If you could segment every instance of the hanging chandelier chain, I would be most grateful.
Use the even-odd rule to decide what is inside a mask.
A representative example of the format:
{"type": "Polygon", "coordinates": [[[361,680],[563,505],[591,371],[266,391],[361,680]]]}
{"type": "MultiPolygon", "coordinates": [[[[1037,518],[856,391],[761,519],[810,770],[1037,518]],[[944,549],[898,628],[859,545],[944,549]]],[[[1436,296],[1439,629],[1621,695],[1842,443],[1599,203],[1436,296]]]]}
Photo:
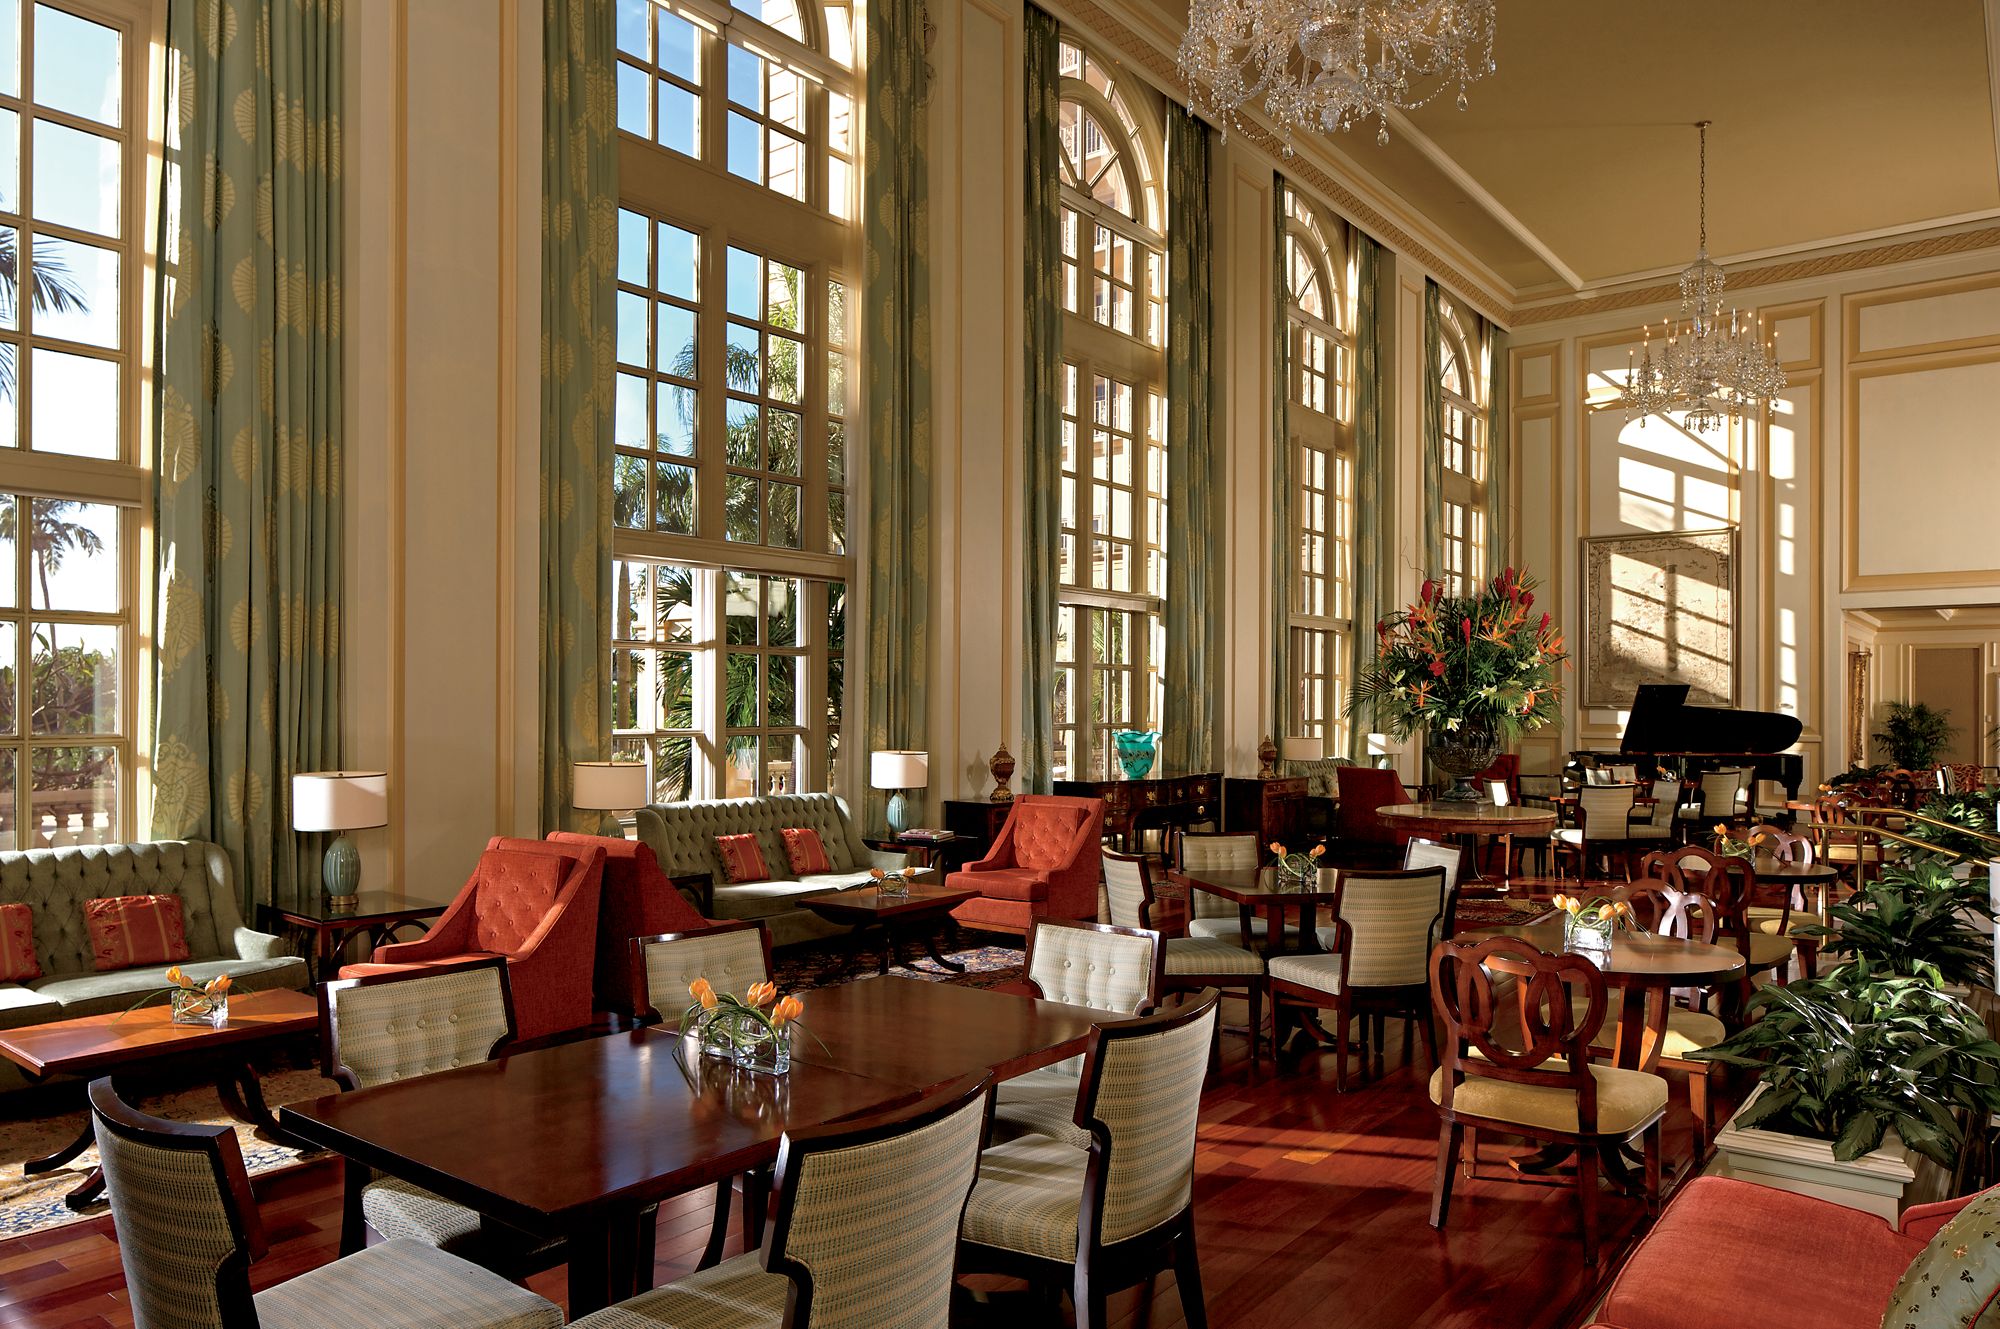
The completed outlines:
{"type": "Polygon", "coordinates": [[[1705,120],[1698,123],[1699,141],[1699,251],[1705,254],[1706,250],[1706,130],[1711,122],[1705,120]]]}

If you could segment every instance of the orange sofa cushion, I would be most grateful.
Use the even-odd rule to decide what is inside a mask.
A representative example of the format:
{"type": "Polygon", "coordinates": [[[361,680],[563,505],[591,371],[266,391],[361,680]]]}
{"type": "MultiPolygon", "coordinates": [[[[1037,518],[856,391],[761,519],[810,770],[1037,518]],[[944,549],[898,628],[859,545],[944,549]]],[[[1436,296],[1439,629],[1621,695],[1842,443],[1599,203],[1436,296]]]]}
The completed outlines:
{"type": "Polygon", "coordinates": [[[989,898],[1025,902],[1046,900],[1050,881],[1046,873],[1021,869],[991,869],[974,874],[953,874],[951,885],[971,889],[976,889],[989,898]]]}
{"type": "Polygon", "coordinates": [[[33,939],[33,919],[31,907],[23,903],[0,904],[0,982],[25,982],[42,977],[42,973],[33,939]]]}
{"type": "Polygon", "coordinates": [[[554,909],[569,860],[546,854],[507,850],[488,850],[481,858],[473,940],[477,950],[508,955],[521,949],[554,909]]]}
{"type": "Polygon", "coordinates": [[[189,959],[191,954],[186,940],[182,900],[175,895],[144,895],[91,899],[84,906],[86,927],[92,949],[93,967],[100,971],[113,971],[148,964],[169,964],[189,959]]]}
{"type": "Polygon", "coordinates": [[[819,833],[813,828],[784,828],[779,831],[788,861],[793,872],[800,875],[830,873],[834,870],[819,833]]]}
{"type": "Polygon", "coordinates": [[[1025,804],[1014,810],[1016,823],[1013,834],[1013,853],[1016,864],[1025,868],[1057,869],[1067,865],[1069,852],[1078,832],[1088,818],[1088,812],[1080,807],[1025,804]]]}
{"type": "Polygon", "coordinates": [[[744,833],[714,837],[725,879],[730,883],[748,883],[768,880],[770,875],[755,833],[744,833]]]}

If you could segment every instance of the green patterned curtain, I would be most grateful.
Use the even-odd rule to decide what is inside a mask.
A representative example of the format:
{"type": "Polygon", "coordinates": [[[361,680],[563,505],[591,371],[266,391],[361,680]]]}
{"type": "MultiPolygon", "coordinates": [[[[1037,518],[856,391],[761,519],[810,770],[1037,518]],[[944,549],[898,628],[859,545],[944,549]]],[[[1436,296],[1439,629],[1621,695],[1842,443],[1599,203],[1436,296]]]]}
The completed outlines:
{"type": "MultiPolygon", "coordinates": [[[[1380,298],[1381,246],[1357,230],[1352,232],[1355,263],[1355,511],[1350,679],[1358,679],[1374,660],[1377,644],[1375,626],[1390,608],[1388,593],[1395,555],[1393,469],[1385,463],[1382,405],[1388,396],[1381,337],[1380,298]]],[[[1350,726],[1348,755],[1357,761],[1366,758],[1367,716],[1355,715],[1350,726]]]]}
{"type": "Polygon", "coordinates": [[[1268,733],[1280,744],[1289,731],[1293,682],[1290,664],[1290,599],[1295,541],[1294,499],[1289,428],[1289,288],[1286,261],[1286,181],[1274,173],[1273,216],[1271,462],[1274,527],[1272,550],[1272,676],[1274,713],[1268,733]]]}
{"type": "Polygon", "coordinates": [[[291,831],[290,775],[340,764],[342,558],[341,148],[342,36],[338,0],[170,0],[167,43],[180,72],[171,102],[169,187],[179,189],[161,220],[159,374],[154,405],[161,453],[155,493],[159,633],[155,693],[153,837],[214,839],[232,855],[245,903],[296,904],[317,894],[317,859],[291,831]]]}
{"type": "Polygon", "coordinates": [[[1210,130],[1184,109],[1169,108],[1167,141],[1169,274],[1167,368],[1167,560],[1163,758],[1167,772],[1196,772],[1210,769],[1213,761],[1215,650],[1212,466],[1211,348],[1213,331],[1210,274],[1213,251],[1209,202],[1210,130]]]}
{"type": "Polygon", "coordinates": [[[1508,332],[1489,322],[1487,340],[1489,359],[1486,497],[1486,521],[1489,575],[1512,563],[1509,502],[1511,482],[1511,428],[1509,395],[1508,332]]]}
{"type": "MultiPolygon", "coordinates": [[[[884,0],[867,21],[866,131],[863,322],[870,499],[867,572],[866,685],[868,750],[926,750],[929,643],[931,436],[932,432],[927,122],[922,0],[884,0]]],[[[886,792],[869,790],[866,826],[886,825],[886,792]]]]}
{"type": "Polygon", "coordinates": [[[542,363],[540,474],[540,822],[542,829],[597,829],[599,818],[571,808],[571,763],[605,758],[610,745],[609,650],[611,623],[612,436],[617,185],[614,107],[615,7],[590,0],[544,0],[544,157],[542,175],[542,363]]]}
{"type": "Polygon", "coordinates": [[[1424,371],[1422,408],[1423,540],[1424,573],[1427,577],[1439,575],[1443,566],[1443,485],[1441,313],[1441,290],[1434,280],[1426,279],[1424,311],[1424,371]]]}
{"type": "Polygon", "coordinates": [[[1033,5],[1026,7],[1025,314],[1025,395],[1023,575],[1023,728],[1019,788],[1028,793],[1050,793],[1053,775],[1057,561],[1060,544],[1060,454],[1062,349],[1061,244],[1059,193],[1059,22],[1033,5]]]}

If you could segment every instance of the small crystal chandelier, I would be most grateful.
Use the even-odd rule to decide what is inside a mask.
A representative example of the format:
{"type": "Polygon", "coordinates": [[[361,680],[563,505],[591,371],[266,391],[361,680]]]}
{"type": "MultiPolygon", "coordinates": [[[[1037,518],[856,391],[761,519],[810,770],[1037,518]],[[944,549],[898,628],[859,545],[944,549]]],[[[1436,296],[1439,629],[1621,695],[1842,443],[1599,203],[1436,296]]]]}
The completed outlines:
{"type": "Polygon", "coordinates": [[[1706,248],[1706,131],[1711,121],[1697,122],[1700,138],[1699,246],[1696,260],[1679,275],[1680,315],[1665,325],[1665,341],[1656,363],[1648,324],[1642,357],[1634,364],[1628,351],[1628,377],[1622,399],[1628,416],[1647,416],[1683,410],[1683,426],[1691,432],[1702,432],[1768,409],[1770,400],[1787,387],[1787,378],[1767,340],[1761,340],[1761,321],[1730,307],[1726,325],[1723,318],[1724,273],[1708,256],[1706,248]]]}
{"type": "Polygon", "coordinates": [[[1466,86],[1494,72],[1495,0],[1193,0],[1187,32],[1179,48],[1178,66],[1196,107],[1219,119],[1225,134],[1239,123],[1241,109],[1257,98],[1284,138],[1283,153],[1290,157],[1294,130],[1341,131],[1372,116],[1378,120],[1377,144],[1388,144],[1387,110],[1412,110],[1429,103],[1447,86],[1456,85],[1458,109],[1466,109],[1466,86]]]}

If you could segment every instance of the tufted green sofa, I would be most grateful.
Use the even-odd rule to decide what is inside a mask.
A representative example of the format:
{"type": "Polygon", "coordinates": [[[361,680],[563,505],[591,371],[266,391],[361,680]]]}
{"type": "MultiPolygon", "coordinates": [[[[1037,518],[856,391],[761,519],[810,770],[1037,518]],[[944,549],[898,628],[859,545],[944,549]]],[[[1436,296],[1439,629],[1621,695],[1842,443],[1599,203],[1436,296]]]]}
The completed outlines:
{"type": "MultiPolygon", "coordinates": [[[[126,895],[169,894],[180,896],[191,959],[182,970],[198,981],[229,973],[235,991],[307,987],[308,971],[303,959],[283,952],[280,938],[244,927],[229,861],[219,845],[194,841],[161,841],[128,844],[90,845],[0,853],[0,903],[25,903],[33,909],[35,946],[44,976],[25,984],[0,983],[0,1030],[125,1009],[148,990],[164,986],[163,965],[99,973],[94,969],[83,907],[89,899],[126,895]]],[[[17,1087],[22,1079],[12,1063],[0,1058],[0,1089],[17,1087]]]]}
{"type": "Polygon", "coordinates": [[[636,810],[636,836],[653,850],[663,872],[674,878],[706,876],[712,881],[713,903],[694,902],[714,919],[762,920],[775,946],[839,934],[847,929],[827,922],[795,904],[799,896],[866,884],[870,868],[894,869],[903,865],[905,855],[869,849],[843,801],[830,793],[811,793],[754,798],[658,804],[636,810]],[[748,832],[755,834],[773,880],[731,885],[724,877],[715,837],[748,832]],[[795,826],[818,830],[834,872],[793,878],[778,831],[795,826]]]}

